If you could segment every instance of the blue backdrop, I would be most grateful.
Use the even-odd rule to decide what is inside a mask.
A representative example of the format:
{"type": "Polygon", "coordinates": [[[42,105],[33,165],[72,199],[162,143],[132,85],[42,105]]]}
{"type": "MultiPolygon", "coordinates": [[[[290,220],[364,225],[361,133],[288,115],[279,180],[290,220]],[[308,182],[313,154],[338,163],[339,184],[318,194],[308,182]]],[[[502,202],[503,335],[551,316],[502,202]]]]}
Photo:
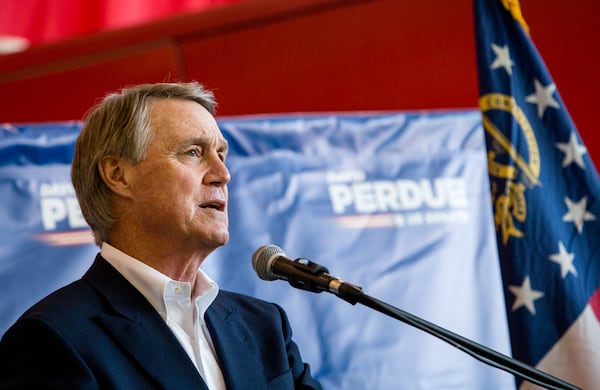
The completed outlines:
{"type": "MultiPolygon", "coordinates": [[[[230,144],[229,166],[233,179],[230,185],[230,242],[207,259],[203,267],[224,289],[242,292],[281,304],[288,312],[301,353],[326,389],[514,389],[513,377],[483,364],[432,336],[359,305],[353,306],[328,293],[317,294],[296,290],[283,281],[266,282],[258,279],[251,266],[251,256],[260,245],[277,244],[292,258],[305,257],[328,267],[331,273],[360,286],[368,294],[506,354],[510,354],[490,198],[485,146],[480,112],[468,111],[221,118],[219,124],[230,144]]],[[[57,287],[82,276],[98,251],[82,218],[70,183],[69,170],[74,140],[80,128],[79,122],[37,125],[5,125],[0,133],[0,230],[0,334],[30,305],[57,287]]]]}

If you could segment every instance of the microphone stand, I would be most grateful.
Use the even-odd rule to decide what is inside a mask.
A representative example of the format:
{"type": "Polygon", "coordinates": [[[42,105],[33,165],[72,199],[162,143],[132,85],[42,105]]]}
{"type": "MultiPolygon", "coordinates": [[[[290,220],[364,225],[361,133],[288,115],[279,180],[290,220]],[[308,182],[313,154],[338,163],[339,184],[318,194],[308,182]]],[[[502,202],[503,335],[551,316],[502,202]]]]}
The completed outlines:
{"type": "MultiPolygon", "coordinates": [[[[515,359],[459,335],[363,293],[362,288],[330,275],[327,268],[304,258],[291,260],[282,255],[283,260],[277,259],[272,263],[267,260],[265,268],[255,266],[263,257],[264,251],[253,257],[253,264],[260,277],[266,280],[282,279],[287,281],[293,287],[317,293],[325,291],[333,294],[353,305],[359,303],[428,333],[444,341],[484,363],[512,374],[530,382],[551,390],[581,390],[580,388],[515,359]],[[265,276],[263,271],[267,271],[265,276]]],[[[284,253],[280,248],[274,246],[276,251],[275,255],[267,254],[271,256],[280,255],[284,253]]]]}
{"type": "MultiPolygon", "coordinates": [[[[578,390],[582,389],[524,363],[459,335],[402,310],[363,293],[362,288],[340,280],[333,277],[327,290],[320,289],[311,291],[315,292],[328,291],[354,305],[359,303],[428,333],[448,343],[478,360],[491,366],[505,371],[533,383],[549,389],[578,390]]],[[[291,286],[297,287],[290,281],[291,286]]]]}

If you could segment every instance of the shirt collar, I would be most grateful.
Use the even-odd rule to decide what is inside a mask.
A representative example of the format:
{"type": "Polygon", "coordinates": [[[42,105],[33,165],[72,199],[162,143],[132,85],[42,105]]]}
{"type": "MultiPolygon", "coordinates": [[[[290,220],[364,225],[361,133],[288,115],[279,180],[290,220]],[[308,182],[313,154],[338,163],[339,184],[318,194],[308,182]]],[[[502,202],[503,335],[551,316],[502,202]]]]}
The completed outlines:
{"type": "Polygon", "coordinates": [[[186,294],[187,298],[196,297],[195,302],[197,313],[200,319],[203,319],[204,314],[217,295],[219,290],[218,285],[199,268],[196,279],[194,292],[192,293],[190,283],[177,281],[172,279],[146,264],[128,255],[120,250],[105,242],[103,242],[101,250],[101,255],[138,290],[164,319],[166,318],[166,298],[175,294],[186,294]]]}

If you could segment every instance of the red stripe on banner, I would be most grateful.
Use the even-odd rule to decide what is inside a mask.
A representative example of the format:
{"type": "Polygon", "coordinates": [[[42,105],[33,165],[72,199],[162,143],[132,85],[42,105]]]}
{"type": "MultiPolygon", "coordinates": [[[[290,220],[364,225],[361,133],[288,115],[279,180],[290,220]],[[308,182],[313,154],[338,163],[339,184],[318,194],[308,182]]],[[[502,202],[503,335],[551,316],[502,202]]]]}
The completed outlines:
{"type": "Polygon", "coordinates": [[[394,214],[382,214],[380,215],[361,215],[343,216],[339,216],[333,217],[333,219],[347,228],[357,229],[372,228],[389,227],[393,227],[397,226],[394,214]]]}
{"type": "Polygon", "coordinates": [[[47,244],[51,246],[68,246],[87,245],[95,243],[94,237],[90,229],[85,230],[71,231],[67,232],[51,233],[44,233],[36,235],[36,239],[43,241],[47,244]]]}

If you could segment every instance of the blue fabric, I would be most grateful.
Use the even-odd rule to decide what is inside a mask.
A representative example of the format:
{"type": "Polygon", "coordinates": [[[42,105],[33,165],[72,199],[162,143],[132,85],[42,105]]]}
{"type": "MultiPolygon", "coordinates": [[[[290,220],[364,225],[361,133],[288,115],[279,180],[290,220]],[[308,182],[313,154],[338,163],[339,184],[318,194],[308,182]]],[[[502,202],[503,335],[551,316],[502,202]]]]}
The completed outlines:
{"type": "MultiPolygon", "coordinates": [[[[359,305],[353,306],[328,293],[316,294],[293,289],[284,281],[266,282],[258,279],[251,267],[251,255],[261,245],[274,244],[284,249],[291,258],[306,257],[327,267],[332,274],[362,287],[367,294],[504,353],[510,352],[491,206],[481,114],[476,110],[314,115],[219,118],[218,122],[231,147],[227,162],[231,172],[230,195],[230,242],[207,258],[202,267],[223,289],[243,293],[277,303],[286,311],[303,358],[326,389],[372,388],[381,389],[409,388],[414,389],[514,389],[513,377],[478,361],[430,335],[359,305]]],[[[82,276],[97,251],[78,210],[68,175],[73,142],[78,130],[69,123],[55,133],[55,125],[15,125],[0,141],[0,156],[5,142],[13,145],[40,143],[40,148],[24,148],[0,168],[0,191],[3,195],[0,258],[0,332],[4,332],[27,307],[56,288],[82,276]],[[56,143],[52,135],[63,137],[64,147],[54,155],[51,148],[42,145],[56,143]]]]}

